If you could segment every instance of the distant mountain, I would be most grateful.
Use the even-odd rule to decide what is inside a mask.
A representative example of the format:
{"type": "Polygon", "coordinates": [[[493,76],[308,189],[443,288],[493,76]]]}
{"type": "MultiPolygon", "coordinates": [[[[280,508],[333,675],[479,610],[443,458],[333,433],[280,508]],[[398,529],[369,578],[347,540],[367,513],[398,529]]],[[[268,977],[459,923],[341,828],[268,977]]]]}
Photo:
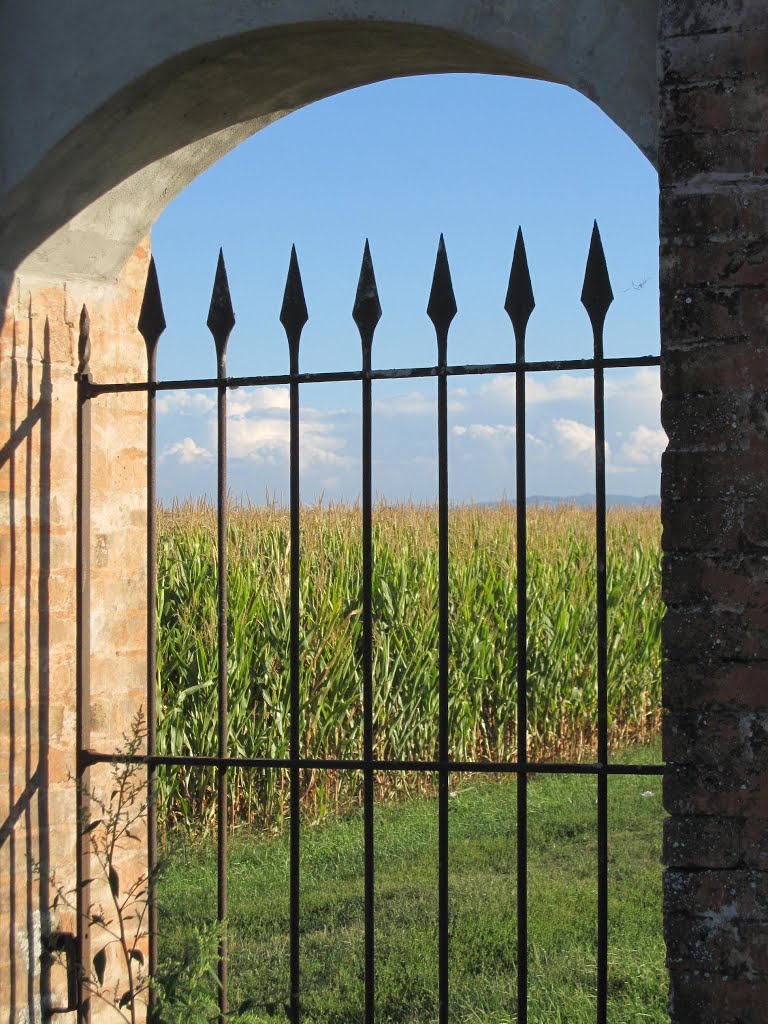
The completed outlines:
{"type": "MultiPolygon", "coordinates": [[[[595,504],[595,494],[582,494],[571,496],[554,496],[532,495],[527,498],[528,505],[546,504],[551,505],[573,504],[581,506],[590,506],[595,504]]],[[[656,495],[637,496],[618,494],[606,494],[606,507],[627,506],[634,507],[639,506],[646,507],[659,505],[661,499],[656,495]]]]}
{"type": "MultiPolygon", "coordinates": [[[[595,506],[595,494],[588,494],[561,496],[532,495],[528,497],[527,502],[528,506],[544,505],[575,505],[584,507],[595,506]]],[[[608,508],[623,507],[650,507],[659,506],[660,500],[658,496],[652,495],[639,496],[616,494],[606,494],[606,504],[608,508]]],[[[491,501],[487,502],[473,502],[480,507],[495,507],[503,503],[498,501],[491,501]]],[[[514,499],[508,498],[505,503],[514,504],[514,499]]]]}

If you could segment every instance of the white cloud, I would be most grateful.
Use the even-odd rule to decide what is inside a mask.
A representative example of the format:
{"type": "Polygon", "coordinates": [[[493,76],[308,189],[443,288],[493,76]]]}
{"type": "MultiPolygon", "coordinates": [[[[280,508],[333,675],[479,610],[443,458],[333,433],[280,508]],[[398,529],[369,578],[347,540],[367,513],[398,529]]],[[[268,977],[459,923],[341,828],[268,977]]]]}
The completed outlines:
{"type": "MultiPolygon", "coordinates": [[[[579,375],[567,373],[527,374],[526,387],[526,406],[555,402],[580,402],[593,400],[593,378],[591,374],[579,375]]],[[[607,401],[615,399],[643,406],[657,414],[661,398],[659,372],[656,367],[640,367],[631,372],[607,371],[605,377],[605,396],[607,401]]],[[[480,395],[514,405],[516,389],[514,373],[492,378],[480,388],[480,395]]]]}
{"type": "Polygon", "coordinates": [[[660,376],[658,368],[652,367],[640,367],[630,374],[622,374],[618,376],[611,372],[606,372],[605,385],[605,391],[606,399],[616,397],[626,398],[659,404],[661,399],[660,376]]]}
{"type": "Polygon", "coordinates": [[[210,394],[199,391],[171,391],[158,396],[156,403],[157,412],[161,415],[177,414],[182,415],[205,415],[215,407],[216,401],[210,394]]]}
{"type": "Polygon", "coordinates": [[[185,437],[181,441],[173,443],[165,448],[161,456],[162,459],[171,458],[176,458],[178,462],[184,465],[210,461],[213,457],[212,453],[207,449],[200,446],[191,437],[185,437]]]}
{"type": "Polygon", "coordinates": [[[245,458],[257,462],[265,462],[273,464],[286,458],[289,448],[289,421],[282,418],[250,418],[243,414],[236,417],[228,424],[228,452],[231,458],[245,458]]]}
{"type": "Polygon", "coordinates": [[[582,422],[565,418],[554,419],[552,424],[559,439],[565,446],[569,455],[575,458],[581,458],[594,455],[595,437],[594,428],[582,422]]]}
{"type": "MultiPolygon", "coordinates": [[[[606,442],[606,471],[611,474],[620,474],[634,472],[641,468],[657,466],[667,442],[666,436],[663,430],[640,425],[631,431],[628,439],[622,445],[615,461],[610,446],[606,442]]],[[[592,459],[594,454],[595,435],[593,427],[575,420],[561,418],[553,421],[553,426],[561,442],[566,446],[567,454],[576,459],[587,458],[592,459]]]]}
{"type": "Polygon", "coordinates": [[[514,426],[503,424],[495,424],[497,425],[475,423],[467,426],[462,426],[458,425],[453,427],[452,432],[455,436],[460,437],[467,436],[474,439],[484,440],[489,441],[513,439],[516,434],[516,430],[514,426]]]}
{"type": "Polygon", "coordinates": [[[626,462],[634,466],[651,466],[658,465],[662,454],[667,444],[667,436],[661,428],[655,429],[641,424],[631,431],[628,440],[622,444],[619,455],[622,462],[626,462]]]}
{"type": "Polygon", "coordinates": [[[289,389],[287,385],[277,385],[258,388],[252,390],[231,392],[228,401],[228,416],[232,418],[243,417],[255,412],[280,411],[288,411],[290,406],[289,389]]]}
{"type": "MultiPolygon", "coordinates": [[[[535,376],[527,375],[526,386],[526,406],[553,402],[582,401],[591,399],[593,395],[593,382],[591,376],[583,377],[565,373],[549,373],[535,376]]],[[[482,395],[514,405],[516,394],[516,384],[514,374],[492,377],[480,390],[482,395]]]]}
{"type": "Polygon", "coordinates": [[[552,402],[592,400],[593,396],[593,381],[591,377],[579,377],[567,374],[548,374],[545,376],[529,377],[526,383],[526,404],[533,404],[552,402]]]}
{"type": "MultiPolygon", "coordinates": [[[[255,418],[240,414],[229,423],[228,438],[228,451],[231,458],[244,459],[257,464],[277,465],[288,463],[290,445],[289,420],[278,416],[255,418]]],[[[300,467],[311,471],[315,466],[340,466],[349,464],[352,460],[342,453],[347,441],[337,434],[334,422],[302,421],[300,431],[300,467]]]]}

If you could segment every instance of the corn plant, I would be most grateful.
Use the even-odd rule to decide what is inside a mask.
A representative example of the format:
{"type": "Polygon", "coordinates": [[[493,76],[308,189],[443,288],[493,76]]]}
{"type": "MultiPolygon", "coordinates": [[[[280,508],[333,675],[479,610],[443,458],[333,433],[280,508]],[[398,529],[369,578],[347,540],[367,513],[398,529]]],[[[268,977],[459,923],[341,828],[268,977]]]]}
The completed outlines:
{"type": "MultiPolygon", "coordinates": [[[[559,506],[530,509],[528,520],[528,755],[537,758],[583,758],[595,754],[597,712],[597,654],[594,510],[559,506]]],[[[516,546],[514,505],[491,507],[455,506],[451,510],[449,534],[450,748],[455,759],[515,759],[517,752],[516,546]]],[[[374,722],[375,757],[435,759],[438,747],[438,604],[437,511],[432,506],[382,504],[375,508],[373,538],[374,722]]],[[[362,757],[362,556],[359,506],[339,505],[303,509],[300,587],[301,754],[338,758],[362,757]]],[[[228,616],[229,753],[234,756],[285,758],[289,756],[289,516],[281,506],[231,506],[229,523],[228,616]]],[[[158,746],[166,754],[215,754],[217,733],[216,510],[204,503],[187,503],[160,511],[158,553],[158,746]]],[[[657,509],[615,509],[608,512],[609,735],[612,745],[648,740],[660,722],[660,529],[657,509]]],[[[229,772],[231,825],[246,824],[280,830],[287,811],[287,778],[283,770],[229,772]]],[[[160,772],[160,804],[165,823],[206,829],[215,817],[214,770],[174,768],[160,772]]],[[[303,810],[312,820],[360,800],[360,781],[355,772],[306,773],[303,778],[303,810]]],[[[398,772],[379,777],[380,796],[401,794],[424,785],[426,780],[398,772]]]]}

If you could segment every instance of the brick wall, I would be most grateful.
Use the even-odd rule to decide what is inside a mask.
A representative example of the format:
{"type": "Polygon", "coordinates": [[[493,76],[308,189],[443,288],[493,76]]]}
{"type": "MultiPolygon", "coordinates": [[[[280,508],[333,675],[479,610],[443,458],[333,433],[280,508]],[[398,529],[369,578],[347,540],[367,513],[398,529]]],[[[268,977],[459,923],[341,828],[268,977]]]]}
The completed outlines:
{"type": "MultiPolygon", "coordinates": [[[[78,321],[82,302],[87,302],[92,320],[92,366],[96,379],[118,373],[121,380],[145,374],[144,344],[135,327],[149,252],[146,243],[137,250],[116,287],[95,292],[69,287],[43,287],[17,278],[4,282],[5,303],[0,302],[0,411],[3,445],[0,455],[0,931],[0,1021],[15,1024],[41,1020],[40,985],[53,988],[53,1005],[63,1005],[66,996],[65,977],[55,969],[48,980],[40,948],[47,928],[74,929],[73,915],[65,910],[52,911],[54,889],[46,877],[49,870],[66,889],[75,878],[75,790],[69,774],[75,770],[75,672],[76,384],[78,321]]],[[[144,697],[145,520],[145,399],[134,395],[116,417],[108,399],[93,404],[93,606],[103,610],[94,615],[92,671],[94,742],[113,750],[144,697]]],[[[133,862],[124,864],[124,883],[144,865],[133,862]]]]}
{"type": "Polygon", "coordinates": [[[665,920],[674,1023],[763,1024],[768,1018],[768,448],[768,14],[765,0],[661,0],[659,25],[662,421],[670,440],[662,471],[662,517],[664,529],[664,596],[668,609],[663,630],[665,665],[665,804],[670,815],[665,828],[665,920]]]}

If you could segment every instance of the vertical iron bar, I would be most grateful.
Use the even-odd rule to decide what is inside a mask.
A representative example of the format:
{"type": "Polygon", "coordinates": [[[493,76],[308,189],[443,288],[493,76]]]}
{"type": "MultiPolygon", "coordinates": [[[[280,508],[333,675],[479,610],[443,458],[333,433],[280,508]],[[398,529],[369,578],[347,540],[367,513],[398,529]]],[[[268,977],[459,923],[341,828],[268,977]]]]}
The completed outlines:
{"type": "MultiPolygon", "coordinates": [[[[218,399],[217,478],[218,515],[217,520],[218,572],[218,756],[224,759],[227,755],[228,723],[227,620],[227,402],[225,354],[218,356],[217,374],[219,378],[218,399]]],[[[225,1024],[228,1007],[228,977],[226,924],[227,912],[227,878],[228,774],[226,766],[219,766],[217,776],[217,869],[218,875],[217,918],[220,926],[218,974],[219,978],[219,1008],[220,1024],[225,1024]]]]}
{"type": "MultiPolygon", "coordinates": [[[[147,584],[146,609],[147,657],[146,675],[147,755],[152,756],[157,753],[156,658],[157,628],[156,624],[157,554],[156,523],[156,411],[157,343],[166,325],[161,302],[154,257],[151,257],[138,327],[146,343],[148,372],[147,409],[147,556],[146,568],[147,584]]],[[[157,767],[150,765],[147,769],[147,851],[148,951],[148,971],[150,979],[157,977],[158,959],[158,918],[156,900],[157,847],[157,814],[156,799],[157,767]]],[[[153,1024],[156,1014],[157,993],[154,986],[150,985],[148,996],[148,1021],[153,1024]]]]}
{"type": "MultiPolygon", "coordinates": [[[[226,346],[235,321],[230,295],[223,254],[220,250],[207,322],[216,346],[218,391],[217,424],[217,544],[218,564],[217,591],[218,614],[217,631],[218,653],[218,733],[217,752],[219,758],[226,758],[228,751],[228,667],[227,594],[227,526],[228,517],[227,496],[227,413],[226,346]]],[[[217,919],[220,930],[218,956],[219,1006],[219,1024],[225,1024],[228,1011],[227,917],[228,909],[227,876],[228,776],[226,764],[220,764],[217,769],[217,919]]]]}
{"type": "MultiPolygon", "coordinates": [[[[299,383],[293,378],[290,383],[290,641],[290,700],[291,712],[290,735],[290,796],[291,804],[290,827],[290,970],[291,986],[290,1003],[292,1024],[298,1024],[300,1017],[300,861],[300,669],[299,647],[300,643],[300,501],[299,452],[299,383]]],[[[290,371],[292,378],[298,373],[298,353],[291,352],[290,371]]]]}
{"type": "Polygon", "coordinates": [[[372,579],[373,571],[372,548],[372,403],[371,352],[374,332],[381,315],[381,311],[368,241],[366,241],[353,314],[361,336],[363,377],[362,384],[362,573],[363,686],[364,742],[363,797],[364,835],[364,885],[365,953],[365,1024],[373,1024],[375,1015],[374,848],[373,695],[372,579]]]}
{"type": "Polygon", "coordinates": [[[517,738],[518,742],[517,805],[517,1024],[528,1024],[528,872],[527,733],[527,495],[526,472],[526,418],[525,339],[528,320],[535,307],[522,232],[518,229],[505,307],[514,328],[516,347],[516,578],[517,625],[516,636],[517,658],[517,738]]]}
{"type": "Polygon", "coordinates": [[[602,328],[595,338],[594,396],[595,412],[596,489],[597,640],[598,644],[597,681],[598,729],[598,761],[602,769],[597,776],[598,801],[597,837],[598,849],[598,1024],[606,1024],[607,1010],[608,878],[608,846],[607,775],[605,768],[608,760],[607,653],[606,537],[605,447],[603,342],[602,328]]]}
{"type": "Polygon", "coordinates": [[[438,845],[439,867],[438,890],[438,936],[439,1024],[447,1024],[449,1009],[449,874],[448,870],[449,748],[449,604],[448,485],[447,372],[447,342],[450,325],[457,311],[443,236],[441,235],[427,312],[435,327],[438,347],[438,544],[438,623],[439,629],[438,652],[439,720],[438,787],[438,845]]]}
{"type": "Polygon", "coordinates": [[[90,325],[87,311],[84,305],[80,316],[79,365],[77,380],[77,526],[76,583],[77,618],[76,657],[76,699],[77,703],[76,746],[76,777],[78,812],[77,823],[76,901],[78,985],[78,1024],[88,1024],[91,1018],[90,1001],[83,990],[90,962],[89,885],[91,859],[89,834],[85,832],[90,813],[90,772],[84,755],[90,745],[90,533],[91,459],[91,413],[89,387],[90,325]]]}
{"type": "Polygon", "coordinates": [[[449,694],[448,665],[449,655],[448,638],[449,618],[448,587],[448,496],[447,443],[447,379],[444,357],[440,361],[440,373],[438,377],[438,457],[439,469],[438,492],[438,521],[439,641],[439,902],[439,1024],[448,1024],[448,953],[449,931],[448,906],[448,830],[449,776],[447,766],[449,758],[449,694]]]}
{"type": "Polygon", "coordinates": [[[366,1024],[373,1024],[375,1005],[374,916],[374,781],[372,765],[373,753],[372,623],[372,434],[371,411],[372,403],[371,354],[369,348],[364,355],[363,369],[365,374],[362,384],[362,459],[362,518],[363,568],[363,631],[364,775],[364,840],[365,888],[365,1014],[366,1024]]]}
{"type": "Polygon", "coordinates": [[[290,1018],[292,1024],[299,1024],[301,1011],[300,998],[300,758],[300,543],[299,384],[297,379],[299,371],[299,348],[301,333],[308,318],[295,246],[292,250],[280,319],[285,329],[289,347],[290,364],[289,407],[290,435],[290,702],[291,711],[290,734],[290,1018]]]}
{"type": "Polygon", "coordinates": [[[608,734],[607,672],[606,522],[603,334],[605,318],[613,297],[599,230],[594,223],[581,300],[591,320],[594,340],[594,411],[595,433],[596,542],[597,690],[598,743],[597,810],[598,883],[597,936],[597,1024],[606,1024],[607,1017],[608,877],[608,821],[607,788],[608,734]]]}

